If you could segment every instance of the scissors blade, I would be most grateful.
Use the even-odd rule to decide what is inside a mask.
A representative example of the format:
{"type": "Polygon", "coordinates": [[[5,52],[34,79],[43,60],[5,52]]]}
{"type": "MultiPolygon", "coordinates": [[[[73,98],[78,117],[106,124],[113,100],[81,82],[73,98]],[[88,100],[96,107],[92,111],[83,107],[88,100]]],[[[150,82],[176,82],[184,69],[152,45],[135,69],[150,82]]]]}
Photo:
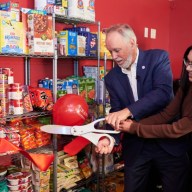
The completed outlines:
{"type": "Polygon", "coordinates": [[[54,134],[70,135],[72,135],[72,134],[71,130],[73,126],[69,126],[57,125],[44,125],[40,127],[41,131],[43,131],[47,133],[54,134]]]}

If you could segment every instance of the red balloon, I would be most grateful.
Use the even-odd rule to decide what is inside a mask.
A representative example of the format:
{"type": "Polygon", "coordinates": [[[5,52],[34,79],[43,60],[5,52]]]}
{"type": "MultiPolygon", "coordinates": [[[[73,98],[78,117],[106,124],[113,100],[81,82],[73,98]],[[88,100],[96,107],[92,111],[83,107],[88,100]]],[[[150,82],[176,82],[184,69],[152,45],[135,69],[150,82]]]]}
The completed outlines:
{"type": "Polygon", "coordinates": [[[53,109],[53,118],[54,124],[60,125],[73,126],[78,125],[82,125],[85,121],[88,116],[88,105],[83,97],[79,95],[73,94],[67,94],[58,99],[56,103],[54,104],[53,109]]]}

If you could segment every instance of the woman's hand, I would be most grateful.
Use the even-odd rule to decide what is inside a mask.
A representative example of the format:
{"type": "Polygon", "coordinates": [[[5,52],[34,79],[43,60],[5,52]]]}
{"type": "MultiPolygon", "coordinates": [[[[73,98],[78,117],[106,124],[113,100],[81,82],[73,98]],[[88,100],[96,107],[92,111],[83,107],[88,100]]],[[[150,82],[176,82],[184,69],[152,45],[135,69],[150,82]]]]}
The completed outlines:
{"type": "Polygon", "coordinates": [[[133,122],[133,121],[129,119],[125,121],[121,121],[119,125],[119,126],[118,130],[116,127],[115,130],[123,132],[129,132],[130,127],[133,122]]]}

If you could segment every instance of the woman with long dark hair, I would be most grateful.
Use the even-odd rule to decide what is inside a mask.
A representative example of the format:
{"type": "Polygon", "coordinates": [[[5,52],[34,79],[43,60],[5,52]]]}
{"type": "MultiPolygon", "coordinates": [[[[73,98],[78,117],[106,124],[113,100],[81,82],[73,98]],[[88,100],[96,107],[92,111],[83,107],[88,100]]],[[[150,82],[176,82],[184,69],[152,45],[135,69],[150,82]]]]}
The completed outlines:
{"type": "Polygon", "coordinates": [[[121,121],[119,128],[117,130],[124,132],[128,132],[134,134],[136,134],[141,137],[150,138],[177,138],[192,132],[192,45],[186,49],[183,58],[183,63],[182,70],[181,74],[180,87],[177,92],[175,97],[169,105],[161,112],[157,114],[144,119],[138,122],[135,122],[131,120],[121,121]],[[178,121],[172,121],[177,117],[178,117],[178,121]]]}

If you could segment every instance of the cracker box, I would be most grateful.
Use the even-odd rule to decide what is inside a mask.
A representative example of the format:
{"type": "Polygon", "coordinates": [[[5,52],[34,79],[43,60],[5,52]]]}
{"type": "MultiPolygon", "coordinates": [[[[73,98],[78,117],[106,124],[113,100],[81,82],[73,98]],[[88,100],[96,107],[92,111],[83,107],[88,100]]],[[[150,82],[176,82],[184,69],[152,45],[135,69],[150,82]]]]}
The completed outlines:
{"type": "Polygon", "coordinates": [[[0,52],[3,53],[13,53],[22,54],[23,52],[23,23],[14,21],[11,21],[7,19],[0,19],[0,52]]]}
{"type": "Polygon", "coordinates": [[[14,2],[10,1],[5,3],[0,3],[0,10],[14,12],[16,15],[16,21],[20,21],[20,12],[19,3],[14,2]]]}
{"type": "Polygon", "coordinates": [[[46,55],[53,55],[54,51],[53,35],[53,31],[52,16],[48,15],[36,14],[28,14],[28,34],[29,50],[29,54],[46,55]]]}
{"type": "Polygon", "coordinates": [[[36,10],[25,8],[21,8],[20,12],[21,16],[21,20],[23,24],[24,30],[24,53],[27,54],[29,53],[28,37],[28,30],[27,32],[28,26],[27,22],[28,18],[28,14],[36,14],[34,13],[39,14],[45,15],[48,13],[44,10],[36,10]]]}
{"type": "Polygon", "coordinates": [[[61,55],[68,56],[76,56],[77,54],[77,32],[65,30],[64,31],[60,31],[59,38],[59,49],[60,49],[59,51],[61,55]]]}

